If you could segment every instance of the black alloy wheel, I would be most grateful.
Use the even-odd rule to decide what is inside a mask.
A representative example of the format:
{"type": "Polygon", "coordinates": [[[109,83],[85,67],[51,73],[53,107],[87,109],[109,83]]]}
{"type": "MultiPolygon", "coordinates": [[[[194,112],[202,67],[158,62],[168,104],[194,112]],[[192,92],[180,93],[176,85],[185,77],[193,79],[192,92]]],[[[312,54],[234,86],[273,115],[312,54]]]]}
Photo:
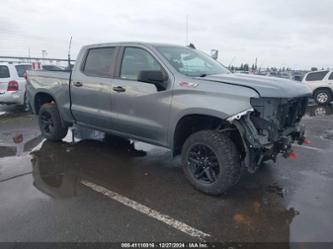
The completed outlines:
{"type": "Polygon", "coordinates": [[[194,144],[190,149],[189,155],[186,162],[189,166],[190,170],[195,178],[199,181],[210,184],[215,182],[220,172],[218,160],[215,154],[212,149],[208,146],[203,144],[194,144]]]}

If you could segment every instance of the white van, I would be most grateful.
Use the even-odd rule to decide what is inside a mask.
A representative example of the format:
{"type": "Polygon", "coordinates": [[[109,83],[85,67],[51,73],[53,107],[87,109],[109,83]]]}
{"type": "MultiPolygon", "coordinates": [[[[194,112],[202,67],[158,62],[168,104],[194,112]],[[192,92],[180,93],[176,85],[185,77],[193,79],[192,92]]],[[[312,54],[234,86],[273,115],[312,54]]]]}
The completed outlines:
{"type": "Polygon", "coordinates": [[[25,72],[32,69],[30,64],[20,64],[0,63],[0,104],[8,104],[25,105],[26,97],[26,85],[25,72]]]}
{"type": "Polygon", "coordinates": [[[313,97],[315,101],[319,104],[326,104],[330,103],[333,99],[333,70],[324,70],[320,71],[310,72],[306,74],[302,82],[306,84],[310,87],[313,92],[313,97]]]}

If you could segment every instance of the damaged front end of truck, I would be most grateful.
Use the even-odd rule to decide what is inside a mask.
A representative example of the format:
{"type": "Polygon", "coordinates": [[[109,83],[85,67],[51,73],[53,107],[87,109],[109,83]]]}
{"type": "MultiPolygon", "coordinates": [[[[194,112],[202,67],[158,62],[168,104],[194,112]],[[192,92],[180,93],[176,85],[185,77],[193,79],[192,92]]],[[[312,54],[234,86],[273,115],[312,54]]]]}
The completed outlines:
{"type": "Polygon", "coordinates": [[[286,158],[294,155],[292,148],[293,143],[303,144],[307,142],[304,135],[304,128],[300,124],[301,119],[305,113],[306,108],[308,101],[308,96],[303,97],[289,98],[267,98],[263,97],[251,99],[252,108],[232,116],[226,119],[237,128],[241,137],[244,149],[243,158],[243,163],[250,173],[255,172],[264,161],[271,160],[275,162],[278,155],[281,154],[286,158]]]}

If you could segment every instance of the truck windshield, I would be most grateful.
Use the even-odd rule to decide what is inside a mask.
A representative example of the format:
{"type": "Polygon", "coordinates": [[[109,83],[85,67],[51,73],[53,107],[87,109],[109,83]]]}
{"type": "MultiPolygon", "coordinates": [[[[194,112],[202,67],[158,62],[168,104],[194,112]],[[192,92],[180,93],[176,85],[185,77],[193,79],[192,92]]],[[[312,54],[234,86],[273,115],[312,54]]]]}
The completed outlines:
{"type": "Polygon", "coordinates": [[[168,61],[177,71],[185,75],[193,77],[204,77],[208,75],[229,73],[231,72],[221,64],[207,55],[197,50],[185,47],[162,46],[158,46],[157,49],[168,61]]]}

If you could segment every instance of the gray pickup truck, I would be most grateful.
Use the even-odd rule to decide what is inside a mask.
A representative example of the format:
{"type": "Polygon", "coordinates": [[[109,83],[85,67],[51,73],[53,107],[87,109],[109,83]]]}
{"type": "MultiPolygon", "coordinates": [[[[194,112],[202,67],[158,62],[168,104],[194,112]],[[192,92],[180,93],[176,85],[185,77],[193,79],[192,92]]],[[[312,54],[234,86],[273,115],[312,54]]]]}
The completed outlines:
{"type": "Polygon", "coordinates": [[[292,151],[291,145],[295,142],[301,144],[305,141],[304,130],[299,124],[304,114],[311,91],[304,84],[277,78],[230,73],[223,65],[196,49],[187,47],[163,44],[132,43],[110,43],[84,46],[80,52],[72,72],[60,72],[28,71],[27,76],[28,80],[27,89],[29,102],[34,113],[39,115],[39,122],[42,133],[48,140],[57,141],[65,137],[69,127],[74,124],[100,130],[109,134],[162,146],[170,149],[174,156],[181,154],[183,169],[190,182],[198,189],[208,194],[217,195],[224,193],[238,182],[242,167],[254,173],[264,161],[271,160],[275,161],[279,154],[288,157],[292,151]]]}

